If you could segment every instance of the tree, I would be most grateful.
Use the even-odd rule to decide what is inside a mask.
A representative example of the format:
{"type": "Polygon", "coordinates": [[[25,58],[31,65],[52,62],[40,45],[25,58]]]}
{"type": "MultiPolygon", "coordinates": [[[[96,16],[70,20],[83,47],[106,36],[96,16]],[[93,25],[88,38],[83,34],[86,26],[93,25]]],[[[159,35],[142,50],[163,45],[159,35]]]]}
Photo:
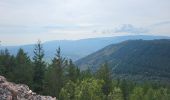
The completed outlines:
{"type": "Polygon", "coordinates": [[[155,95],[154,97],[154,93],[155,91],[151,88],[149,88],[144,96],[144,100],[156,100],[155,95]]]}
{"type": "Polygon", "coordinates": [[[26,84],[30,86],[32,85],[33,77],[33,69],[30,58],[28,57],[26,53],[25,53],[23,49],[19,49],[19,50],[16,56],[16,63],[17,63],[15,68],[14,69],[13,75],[11,77],[13,76],[13,80],[17,83],[21,83],[26,84]]]}
{"type": "Polygon", "coordinates": [[[64,69],[66,65],[65,64],[65,59],[61,57],[60,47],[59,49],[58,47],[57,51],[56,56],[53,58],[52,63],[49,67],[47,73],[46,72],[45,83],[45,93],[47,93],[52,96],[57,96],[55,97],[59,98],[59,94],[61,90],[61,89],[64,85],[64,79],[65,81],[64,73],[64,69]]]}
{"type": "Polygon", "coordinates": [[[34,53],[33,61],[34,71],[33,79],[34,85],[33,84],[34,90],[34,91],[38,93],[42,92],[43,88],[43,84],[44,76],[46,65],[43,59],[44,57],[44,53],[42,45],[40,41],[39,40],[35,46],[34,53]]]}
{"type": "Polygon", "coordinates": [[[70,81],[68,82],[67,82],[65,86],[62,88],[60,93],[59,100],[75,100],[75,92],[76,84],[74,82],[70,81]]]}
{"type": "Polygon", "coordinates": [[[104,80],[104,83],[102,89],[104,94],[107,95],[111,92],[112,86],[112,75],[111,70],[107,64],[106,62],[105,65],[104,63],[96,73],[96,77],[99,79],[104,80]]]}
{"type": "Polygon", "coordinates": [[[144,95],[143,88],[141,87],[135,87],[132,94],[130,96],[130,100],[144,100],[144,95]]]}
{"type": "Polygon", "coordinates": [[[81,81],[82,80],[90,78],[94,77],[93,76],[93,74],[90,68],[88,66],[88,69],[81,71],[80,76],[81,81]]]}
{"type": "Polygon", "coordinates": [[[157,99],[158,100],[169,100],[170,96],[170,90],[168,93],[168,88],[162,88],[162,87],[156,91],[155,95],[157,99]]]}
{"type": "Polygon", "coordinates": [[[4,62],[9,61],[10,57],[9,53],[8,51],[6,55],[4,51],[5,50],[1,50],[0,55],[0,74],[6,77],[8,72],[7,69],[9,65],[6,63],[4,62]]]}
{"type": "Polygon", "coordinates": [[[123,96],[122,92],[120,88],[115,87],[113,91],[108,95],[108,100],[123,100],[123,96]]]}
{"type": "Polygon", "coordinates": [[[120,87],[122,91],[124,100],[129,100],[129,95],[131,91],[132,93],[134,86],[132,85],[134,84],[130,82],[125,80],[126,79],[123,79],[120,84],[120,87]]]}
{"type": "Polygon", "coordinates": [[[80,72],[79,68],[74,65],[72,61],[73,60],[69,60],[69,63],[67,69],[67,79],[72,81],[75,82],[76,82],[76,81],[78,78],[80,74],[80,72]]]}
{"type": "Polygon", "coordinates": [[[170,97],[170,93],[169,95],[167,89],[162,88],[158,89],[155,89],[149,88],[144,97],[144,100],[169,100],[170,97]]]}
{"type": "Polygon", "coordinates": [[[104,82],[101,80],[90,78],[88,79],[86,79],[80,82],[77,86],[75,90],[75,100],[103,100],[104,96],[104,94],[103,94],[101,89],[104,82]]]}
{"type": "Polygon", "coordinates": [[[16,65],[16,60],[14,56],[13,55],[11,56],[7,48],[6,50],[5,48],[4,52],[2,49],[0,56],[1,54],[0,61],[0,65],[1,69],[0,67],[1,71],[0,70],[1,74],[2,75],[9,79],[10,80],[11,80],[11,76],[10,78],[11,74],[12,72],[13,74],[13,71],[16,65]]]}

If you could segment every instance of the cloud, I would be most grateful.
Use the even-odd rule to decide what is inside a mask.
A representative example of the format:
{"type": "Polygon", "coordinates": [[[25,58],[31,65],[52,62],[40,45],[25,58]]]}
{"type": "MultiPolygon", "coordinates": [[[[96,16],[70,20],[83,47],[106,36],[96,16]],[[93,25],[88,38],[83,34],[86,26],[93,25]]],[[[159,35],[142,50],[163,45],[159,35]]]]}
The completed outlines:
{"type": "Polygon", "coordinates": [[[170,25],[170,21],[161,21],[161,22],[153,24],[149,26],[148,25],[148,29],[151,31],[148,33],[155,35],[160,35],[169,36],[170,34],[170,27],[169,29],[170,25]]]}
{"type": "Polygon", "coordinates": [[[163,22],[156,23],[151,25],[150,27],[157,27],[165,25],[170,25],[170,21],[161,21],[163,22]]]}
{"type": "Polygon", "coordinates": [[[123,24],[120,28],[116,28],[115,31],[115,33],[128,33],[137,34],[146,33],[150,30],[144,28],[138,27],[136,27],[130,24],[123,24]]]}
{"type": "Polygon", "coordinates": [[[102,36],[113,35],[139,34],[144,33],[149,34],[151,33],[160,35],[164,34],[170,36],[170,30],[169,25],[170,15],[169,11],[170,7],[170,0],[0,0],[0,40],[4,40],[7,43],[14,43],[19,44],[22,42],[17,40],[19,35],[21,38],[23,43],[27,43],[34,40],[34,37],[38,38],[42,38],[47,41],[54,39],[72,39],[76,37],[77,39],[91,37],[96,37],[100,35],[102,36]],[[161,22],[154,25],[155,22],[161,22]],[[10,42],[11,38],[14,40],[10,42]],[[121,27],[115,28],[120,25],[121,27]],[[166,20],[168,22],[162,22],[166,20]],[[149,27],[152,25],[155,27],[149,27]],[[128,23],[130,24],[123,24],[128,23]]]}

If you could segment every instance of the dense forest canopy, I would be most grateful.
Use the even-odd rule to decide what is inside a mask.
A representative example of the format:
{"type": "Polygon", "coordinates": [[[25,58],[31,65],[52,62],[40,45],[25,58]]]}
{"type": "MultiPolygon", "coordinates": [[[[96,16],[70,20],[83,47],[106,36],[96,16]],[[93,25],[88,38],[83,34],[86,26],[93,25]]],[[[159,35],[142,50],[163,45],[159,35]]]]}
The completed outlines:
{"type": "Polygon", "coordinates": [[[75,62],[80,68],[81,70],[86,69],[89,67],[94,71],[95,71],[100,67],[97,67],[104,63],[107,62],[109,67],[111,67],[112,71],[115,75],[114,77],[122,77],[134,80],[142,81],[146,80],[163,81],[169,83],[170,81],[170,61],[169,63],[170,57],[170,40],[168,39],[158,39],[154,40],[132,40],[126,41],[116,44],[112,44],[108,46],[104,47],[104,48],[85,57],[75,62]]]}
{"type": "Polygon", "coordinates": [[[149,82],[137,83],[132,81],[120,79],[113,79],[112,72],[107,62],[103,63],[98,66],[99,67],[95,72],[90,69],[92,68],[86,68],[88,70],[80,71],[79,67],[75,65],[71,59],[66,59],[61,56],[61,51],[60,46],[56,51],[55,56],[50,63],[45,62],[44,57],[44,53],[43,46],[40,41],[35,45],[34,52],[34,57],[30,58],[27,54],[22,48],[18,50],[18,52],[16,56],[10,54],[7,49],[1,50],[0,55],[0,75],[6,76],[8,80],[18,83],[26,84],[30,86],[34,91],[41,94],[54,96],[61,100],[169,100],[170,96],[170,85],[149,82]]]}

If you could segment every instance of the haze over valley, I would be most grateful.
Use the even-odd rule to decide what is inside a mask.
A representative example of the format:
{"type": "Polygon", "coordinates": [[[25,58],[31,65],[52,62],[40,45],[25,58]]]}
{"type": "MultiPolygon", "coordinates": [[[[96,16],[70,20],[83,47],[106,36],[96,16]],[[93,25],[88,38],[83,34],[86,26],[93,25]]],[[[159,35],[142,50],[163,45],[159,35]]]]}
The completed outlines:
{"type": "Polygon", "coordinates": [[[0,0],[0,100],[170,100],[170,12],[170,0],[0,0]]]}

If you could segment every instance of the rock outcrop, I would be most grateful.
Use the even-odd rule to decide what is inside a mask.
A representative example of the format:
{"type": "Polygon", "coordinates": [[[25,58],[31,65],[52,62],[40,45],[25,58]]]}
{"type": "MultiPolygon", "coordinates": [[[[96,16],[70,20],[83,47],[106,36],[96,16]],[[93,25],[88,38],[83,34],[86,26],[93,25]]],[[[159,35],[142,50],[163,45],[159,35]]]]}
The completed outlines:
{"type": "Polygon", "coordinates": [[[7,81],[5,77],[1,76],[0,77],[0,100],[55,100],[57,99],[49,96],[44,96],[38,95],[30,90],[28,86],[23,84],[17,84],[10,82],[7,81]]]}

